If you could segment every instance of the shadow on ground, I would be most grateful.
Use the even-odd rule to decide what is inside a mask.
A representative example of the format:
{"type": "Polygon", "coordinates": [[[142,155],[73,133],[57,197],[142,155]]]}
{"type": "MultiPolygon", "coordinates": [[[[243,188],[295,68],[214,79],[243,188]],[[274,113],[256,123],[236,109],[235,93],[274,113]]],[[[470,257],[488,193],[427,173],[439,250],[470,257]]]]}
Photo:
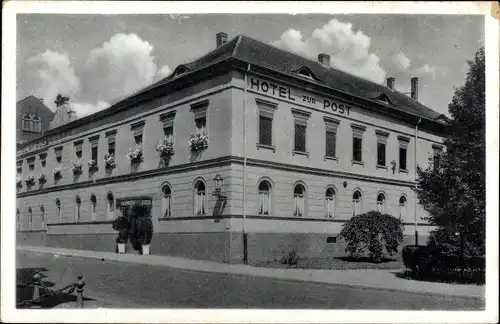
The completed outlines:
{"type": "MultiPolygon", "coordinates": [[[[34,288],[31,284],[35,273],[38,269],[40,271],[41,279],[45,288],[41,288],[39,292],[41,296],[51,293],[55,294],[42,299],[39,305],[39,308],[53,308],[59,305],[70,303],[69,307],[76,307],[76,297],[75,292],[71,294],[67,294],[67,289],[63,292],[58,293],[57,290],[64,287],[55,287],[54,283],[46,280],[47,276],[45,273],[49,270],[45,268],[21,268],[16,270],[16,298],[17,308],[31,308],[34,304],[30,302],[24,302],[32,300],[34,288]]],[[[84,297],[84,301],[94,301],[94,299],[84,297]]]]}
{"type": "Polygon", "coordinates": [[[258,262],[252,265],[259,267],[278,268],[290,268],[313,269],[340,270],[359,269],[401,269],[405,267],[401,260],[395,259],[384,259],[380,262],[376,262],[368,258],[361,257],[357,258],[346,256],[335,257],[331,256],[319,257],[298,257],[297,264],[292,264],[294,265],[281,264],[279,260],[258,262]]]}
{"type": "Polygon", "coordinates": [[[446,283],[459,284],[469,284],[484,285],[484,277],[479,276],[479,277],[474,274],[466,273],[463,277],[460,273],[454,272],[447,274],[432,273],[424,277],[419,276],[410,270],[405,270],[399,271],[392,272],[396,277],[404,279],[411,280],[430,282],[446,283]]]}

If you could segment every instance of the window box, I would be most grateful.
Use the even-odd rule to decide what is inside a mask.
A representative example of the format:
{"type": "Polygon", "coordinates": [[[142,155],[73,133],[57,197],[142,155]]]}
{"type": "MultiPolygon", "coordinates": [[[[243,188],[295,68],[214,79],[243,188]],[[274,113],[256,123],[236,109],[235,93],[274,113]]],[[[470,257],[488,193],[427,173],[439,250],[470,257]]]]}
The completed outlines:
{"type": "Polygon", "coordinates": [[[16,181],[16,187],[18,188],[22,188],[22,179],[18,177],[16,181]]]}
{"type": "Polygon", "coordinates": [[[34,185],[35,181],[34,177],[33,175],[29,175],[25,181],[27,186],[29,187],[30,186],[34,185]]]}
{"type": "Polygon", "coordinates": [[[79,163],[73,163],[72,171],[74,175],[77,175],[82,174],[82,164],[78,162],[79,163]]]}
{"type": "Polygon", "coordinates": [[[272,145],[269,145],[257,143],[256,147],[258,148],[256,149],[265,149],[272,150],[273,152],[273,154],[276,150],[276,147],[272,145]]]}
{"type": "Polygon", "coordinates": [[[136,164],[139,163],[143,162],[143,155],[142,148],[138,146],[134,149],[129,151],[126,156],[130,163],[136,164]]]}
{"type": "Polygon", "coordinates": [[[105,168],[108,169],[112,169],[116,167],[116,164],[114,155],[110,154],[105,154],[104,158],[105,168]]]}
{"type": "Polygon", "coordinates": [[[53,169],[53,175],[56,180],[60,179],[62,176],[62,172],[60,168],[58,167],[57,167],[53,169]]]}
{"type": "Polygon", "coordinates": [[[98,169],[98,167],[97,160],[92,159],[88,161],[88,165],[89,171],[97,171],[98,169]]]}
{"type": "Polygon", "coordinates": [[[37,177],[39,182],[39,184],[43,184],[46,183],[46,176],[43,174],[39,173],[37,177]]]}
{"type": "Polygon", "coordinates": [[[158,144],[156,150],[158,154],[162,159],[166,159],[172,156],[174,153],[173,143],[171,141],[165,140],[161,140],[158,144]]]}
{"type": "Polygon", "coordinates": [[[208,146],[208,136],[203,134],[198,134],[194,135],[191,135],[189,141],[189,145],[192,151],[200,151],[207,148],[208,146]]]}

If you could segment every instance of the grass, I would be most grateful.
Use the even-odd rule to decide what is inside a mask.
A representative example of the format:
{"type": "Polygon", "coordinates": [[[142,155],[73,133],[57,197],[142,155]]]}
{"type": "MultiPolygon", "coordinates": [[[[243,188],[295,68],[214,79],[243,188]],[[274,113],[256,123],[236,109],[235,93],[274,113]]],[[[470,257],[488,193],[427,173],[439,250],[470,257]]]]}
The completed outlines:
{"type": "Polygon", "coordinates": [[[381,262],[374,262],[367,258],[360,258],[356,259],[351,257],[342,257],[327,256],[323,257],[299,257],[297,265],[291,265],[281,264],[279,260],[258,262],[254,265],[258,267],[275,268],[288,268],[311,269],[339,270],[360,269],[403,269],[405,267],[402,261],[397,259],[386,259],[381,262]]]}

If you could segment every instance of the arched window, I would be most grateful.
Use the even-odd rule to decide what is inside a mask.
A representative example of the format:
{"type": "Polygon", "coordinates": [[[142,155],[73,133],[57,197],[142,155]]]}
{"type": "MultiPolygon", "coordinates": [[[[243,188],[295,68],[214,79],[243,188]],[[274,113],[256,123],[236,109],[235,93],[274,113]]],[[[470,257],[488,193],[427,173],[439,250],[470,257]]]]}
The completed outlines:
{"type": "Polygon", "coordinates": [[[194,189],[195,189],[194,206],[195,211],[195,215],[205,215],[206,211],[206,197],[205,186],[204,181],[200,180],[196,182],[194,189]]]}
{"type": "Polygon", "coordinates": [[[45,229],[45,210],[43,204],[41,207],[40,205],[41,221],[41,226],[42,230],[45,229]]]}
{"type": "Polygon", "coordinates": [[[41,120],[38,116],[34,116],[33,119],[32,124],[33,122],[33,129],[31,129],[35,132],[41,132],[41,120]]]}
{"type": "Polygon", "coordinates": [[[79,196],[77,196],[75,200],[76,204],[75,209],[75,219],[77,222],[80,221],[81,215],[81,200],[79,196]]]}
{"type": "Polygon", "coordinates": [[[325,201],[326,217],[333,218],[335,215],[335,190],[331,187],[326,190],[325,197],[325,201]]]}
{"type": "Polygon", "coordinates": [[[384,194],[383,193],[379,193],[377,197],[377,208],[378,212],[383,213],[385,212],[385,206],[386,198],[384,194]]]}
{"type": "Polygon", "coordinates": [[[56,216],[58,222],[61,218],[61,206],[60,201],[57,197],[56,202],[56,216]]]}
{"type": "Polygon", "coordinates": [[[16,218],[17,224],[16,222],[18,232],[20,229],[20,212],[18,208],[16,211],[16,218]]]}
{"type": "Polygon", "coordinates": [[[170,186],[167,184],[162,187],[162,199],[161,203],[162,209],[162,213],[163,217],[170,217],[171,215],[171,190],[170,186]]]}
{"type": "Polygon", "coordinates": [[[96,213],[97,199],[95,195],[93,193],[90,198],[90,216],[91,220],[95,220],[96,218],[96,213]]]}
{"type": "Polygon", "coordinates": [[[294,188],[293,212],[294,217],[295,216],[304,216],[305,212],[305,195],[306,191],[303,185],[301,184],[297,184],[294,188]]]}
{"type": "Polygon", "coordinates": [[[268,180],[264,180],[262,181],[261,181],[258,188],[259,192],[259,205],[258,214],[263,215],[269,215],[271,210],[271,185],[268,180]]]}
{"type": "Polygon", "coordinates": [[[406,197],[403,195],[402,195],[399,200],[399,208],[400,210],[399,215],[399,219],[401,220],[405,220],[406,217],[407,201],[406,197]]]}
{"type": "Polygon", "coordinates": [[[361,212],[362,196],[360,191],[356,190],[353,195],[353,216],[359,215],[361,212]]]}
{"type": "Polygon", "coordinates": [[[113,219],[114,214],[114,210],[115,206],[114,197],[112,193],[110,192],[108,192],[107,197],[107,218],[109,219],[113,219]]]}
{"type": "Polygon", "coordinates": [[[32,218],[33,216],[32,209],[33,208],[29,207],[28,212],[28,226],[31,231],[32,228],[32,218]]]}
{"type": "Polygon", "coordinates": [[[22,119],[22,130],[25,131],[31,131],[32,127],[32,121],[31,117],[27,114],[25,114],[22,119]]]}

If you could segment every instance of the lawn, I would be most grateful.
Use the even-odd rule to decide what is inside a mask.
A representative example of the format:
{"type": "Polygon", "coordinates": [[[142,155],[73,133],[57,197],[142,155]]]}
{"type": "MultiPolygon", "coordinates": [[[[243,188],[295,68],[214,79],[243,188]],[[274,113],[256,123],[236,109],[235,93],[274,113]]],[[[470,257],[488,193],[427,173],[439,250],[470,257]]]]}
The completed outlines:
{"type": "Polygon", "coordinates": [[[275,268],[290,268],[313,269],[340,270],[359,269],[404,269],[405,267],[402,260],[394,259],[386,259],[381,262],[376,263],[366,258],[355,259],[350,257],[342,257],[326,256],[324,257],[303,257],[298,259],[297,265],[291,265],[281,264],[279,260],[258,262],[258,263],[253,264],[258,267],[275,268]]]}

